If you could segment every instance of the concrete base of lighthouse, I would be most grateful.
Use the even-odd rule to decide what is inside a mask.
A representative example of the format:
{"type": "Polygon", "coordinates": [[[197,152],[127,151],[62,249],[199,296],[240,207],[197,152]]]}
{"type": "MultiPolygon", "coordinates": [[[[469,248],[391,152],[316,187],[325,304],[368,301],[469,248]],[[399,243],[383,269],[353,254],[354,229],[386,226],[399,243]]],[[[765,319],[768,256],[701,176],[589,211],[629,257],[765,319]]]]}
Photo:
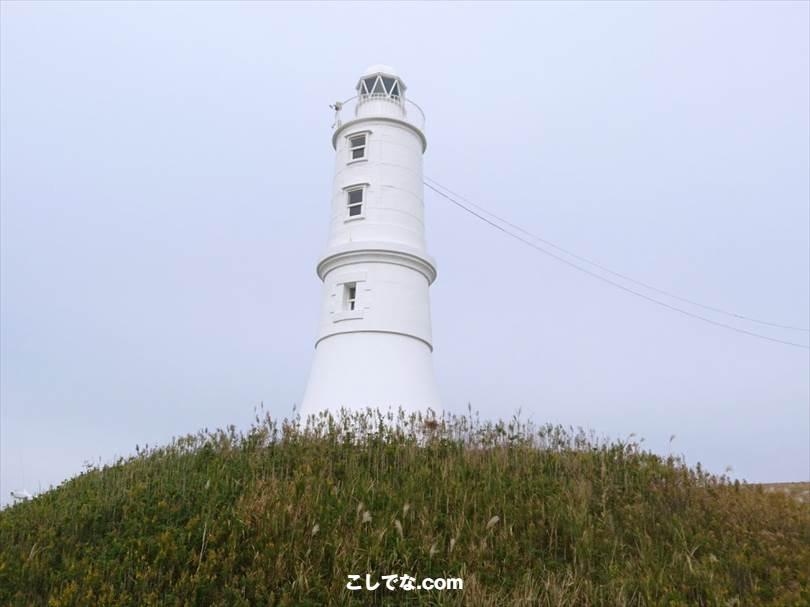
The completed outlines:
{"type": "Polygon", "coordinates": [[[309,382],[301,409],[302,417],[328,409],[334,412],[343,407],[354,410],[370,407],[384,410],[401,408],[407,412],[424,411],[428,408],[438,409],[440,401],[432,364],[431,348],[420,339],[398,334],[371,331],[338,334],[322,339],[317,345],[309,382]]]}

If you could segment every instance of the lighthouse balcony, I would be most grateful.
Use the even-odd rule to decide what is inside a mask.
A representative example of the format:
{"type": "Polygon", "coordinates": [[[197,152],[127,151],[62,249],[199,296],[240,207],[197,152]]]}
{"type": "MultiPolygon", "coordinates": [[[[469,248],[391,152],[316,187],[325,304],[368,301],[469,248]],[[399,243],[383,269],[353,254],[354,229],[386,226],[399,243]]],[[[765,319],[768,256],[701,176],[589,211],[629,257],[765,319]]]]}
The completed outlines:
{"type": "Polygon", "coordinates": [[[358,95],[335,105],[336,113],[333,128],[336,133],[348,124],[358,119],[371,118],[391,119],[408,124],[422,133],[425,129],[425,115],[421,108],[415,103],[399,95],[393,96],[386,93],[371,93],[358,95]]]}

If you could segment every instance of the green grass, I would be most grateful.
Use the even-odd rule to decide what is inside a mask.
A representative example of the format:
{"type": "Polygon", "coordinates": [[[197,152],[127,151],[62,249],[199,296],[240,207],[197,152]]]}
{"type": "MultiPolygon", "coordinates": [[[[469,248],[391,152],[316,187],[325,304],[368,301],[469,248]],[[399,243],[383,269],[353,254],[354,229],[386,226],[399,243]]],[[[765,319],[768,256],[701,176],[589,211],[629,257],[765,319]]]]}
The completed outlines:
{"type": "Polygon", "coordinates": [[[259,420],[244,434],[234,431],[201,432],[104,467],[92,469],[33,500],[0,512],[0,605],[288,605],[365,604],[617,606],[626,605],[810,606],[810,507],[780,493],[770,493],[686,467],[679,458],[660,458],[632,443],[599,441],[580,432],[519,422],[483,423],[471,415],[433,419],[367,413],[297,422],[259,420]],[[415,577],[461,577],[464,591],[348,591],[348,573],[409,574],[415,577]]]}

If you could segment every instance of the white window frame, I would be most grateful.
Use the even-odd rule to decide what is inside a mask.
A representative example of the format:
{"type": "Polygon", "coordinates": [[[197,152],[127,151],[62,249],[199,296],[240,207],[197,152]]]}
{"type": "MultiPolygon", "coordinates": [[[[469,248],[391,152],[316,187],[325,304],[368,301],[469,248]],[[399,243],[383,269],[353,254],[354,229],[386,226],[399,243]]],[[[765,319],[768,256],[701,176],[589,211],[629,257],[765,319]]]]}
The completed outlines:
{"type": "Polygon", "coordinates": [[[358,287],[357,282],[348,282],[344,284],[344,302],[343,311],[348,312],[352,312],[356,311],[357,303],[357,295],[358,287]]]}
{"type": "Polygon", "coordinates": [[[330,311],[332,322],[337,323],[343,321],[364,319],[365,310],[369,308],[371,289],[368,283],[367,273],[362,271],[352,271],[340,275],[337,279],[330,298],[330,311]],[[350,290],[353,286],[355,290],[354,307],[351,309],[350,290]]]}
{"type": "Polygon", "coordinates": [[[370,131],[361,131],[347,135],[348,161],[349,164],[356,162],[367,161],[368,159],[368,146],[370,131]],[[363,144],[358,146],[352,144],[352,139],[363,136],[363,144]],[[354,151],[358,149],[363,149],[363,155],[358,158],[354,158],[354,151]]]}
{"type": "Polygon", "coordinates": [[[368,184],[354,184],[344,188],[346,215],[344,221],[345,222],[360,220],[365,218],[367,201],[367,195],[366,195],[368,184]],[[361,202],[350,203],[350,193],[356,191],[361,191],[362,193],[361,202]],[[359,207],[360,211],[358,214],[351,215],[351,209],[355,207],[359,207]]]}

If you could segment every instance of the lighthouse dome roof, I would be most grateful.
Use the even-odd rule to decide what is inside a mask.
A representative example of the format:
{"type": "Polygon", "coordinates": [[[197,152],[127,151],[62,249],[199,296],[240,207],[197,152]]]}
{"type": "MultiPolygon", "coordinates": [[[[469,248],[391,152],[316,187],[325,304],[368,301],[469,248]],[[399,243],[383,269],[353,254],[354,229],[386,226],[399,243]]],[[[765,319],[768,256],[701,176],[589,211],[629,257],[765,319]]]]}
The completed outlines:
{"type": "Polygon", "coordinates": [[[364,72],[362,77],[365,77],[373,75],[382,73],[394,77],[398,77],[398,73],[392,66],[381,64],[375,64],[368,67],[364,72]]]}

